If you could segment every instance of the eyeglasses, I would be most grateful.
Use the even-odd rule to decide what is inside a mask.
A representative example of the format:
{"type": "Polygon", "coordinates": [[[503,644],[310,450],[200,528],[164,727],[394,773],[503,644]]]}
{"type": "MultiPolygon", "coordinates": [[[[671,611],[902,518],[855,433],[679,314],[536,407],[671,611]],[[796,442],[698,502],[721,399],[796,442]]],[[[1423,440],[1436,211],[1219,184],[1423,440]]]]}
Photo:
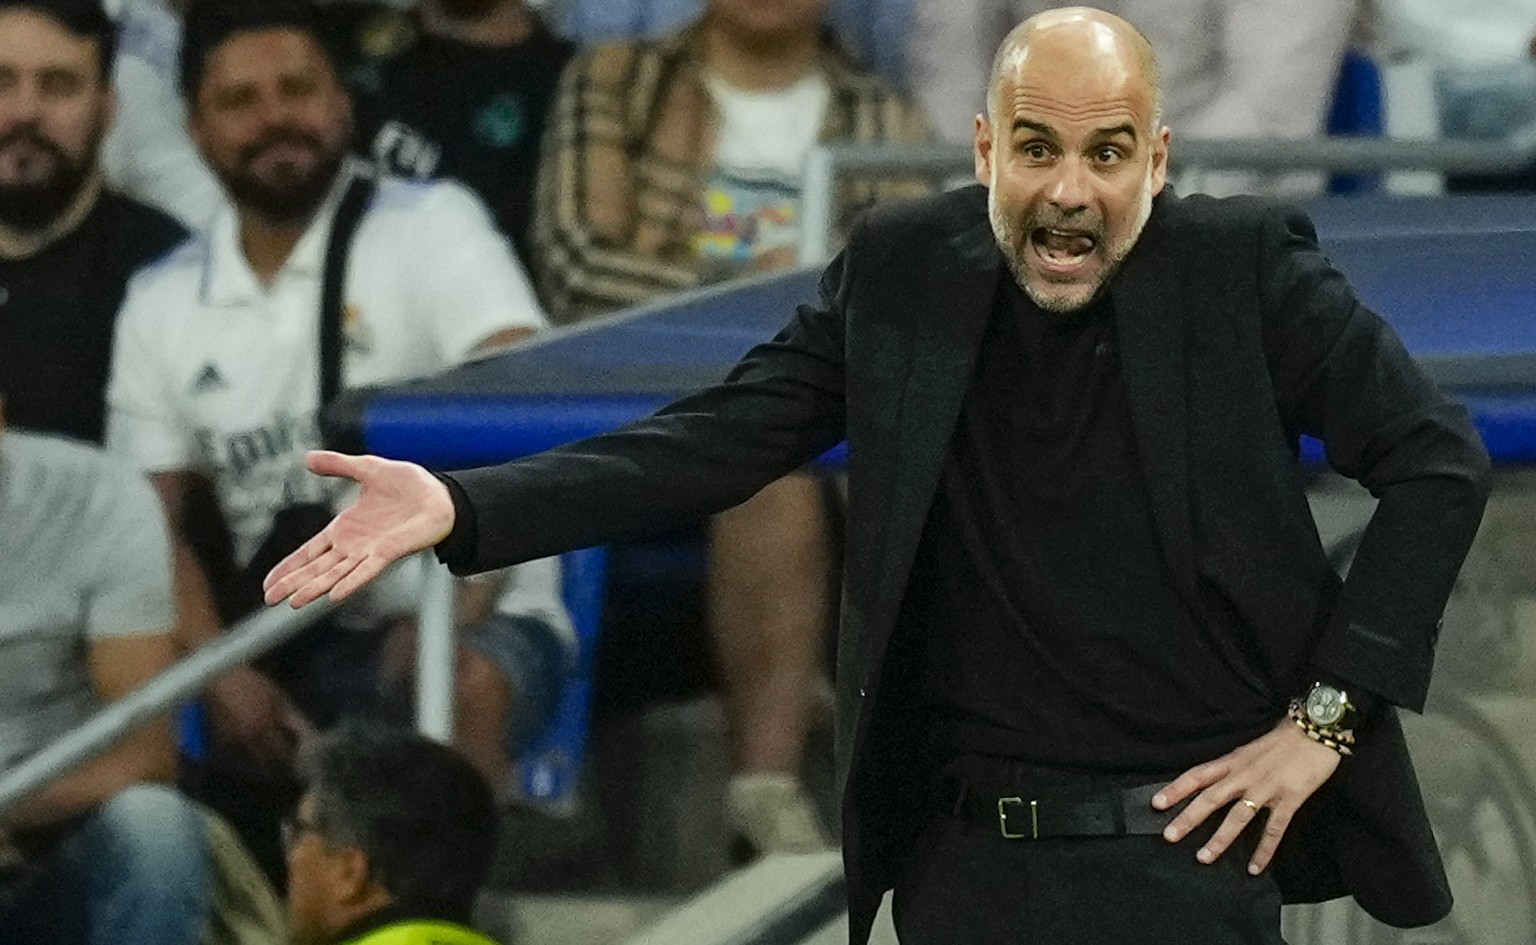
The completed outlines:
{"type": "Polygon", "coordinates": [[[304,833],[309,832],[319,834],[319,826],[316,821],[293,814],[283,818],[279,824],[281,842],[284,850],[291,850],[295,845],[299,837],[304,833]]]}

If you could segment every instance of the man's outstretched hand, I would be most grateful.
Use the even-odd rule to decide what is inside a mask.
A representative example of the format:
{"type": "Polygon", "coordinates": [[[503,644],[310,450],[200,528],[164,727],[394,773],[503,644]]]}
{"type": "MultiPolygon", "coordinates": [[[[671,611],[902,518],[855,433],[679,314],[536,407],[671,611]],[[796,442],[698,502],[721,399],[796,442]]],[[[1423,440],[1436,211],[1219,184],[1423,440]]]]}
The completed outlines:
{"type": "Polygon", "coordinates": [[[334,602],[343,600],[372,580],[398,559],[437,544],[450,533],[456,516],[447,486],[418,465],[370,456],[350,456],[328,451],[312,451],[306,455],[306,467],[315,474],[352,479],[362,487],[360,497],[316,535],[279,563],[263,582],[265,602],[271,606],[287,598],[296,609],[329,593],[334,602]]]}

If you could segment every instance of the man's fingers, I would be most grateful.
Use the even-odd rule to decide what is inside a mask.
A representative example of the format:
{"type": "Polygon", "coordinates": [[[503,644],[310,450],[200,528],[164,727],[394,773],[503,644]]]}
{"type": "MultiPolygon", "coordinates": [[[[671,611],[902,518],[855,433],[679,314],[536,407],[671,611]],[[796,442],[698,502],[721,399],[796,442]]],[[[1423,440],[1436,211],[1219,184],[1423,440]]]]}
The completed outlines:
{"type": "Polygon", "coordinates": [[[1218,782],[1201,791],[1168,826],[1164,832],[1164,838],[1174,843],[1184,838],[1197,826],[1206,820],[1209,815],[1233,801],[1240,793],[1240,787],[1224,782],[1218,782]]]}
{"type": "MultiPolygon", "coordinates": [[[[335,566],[344,556],[340,550],[330,545],[323,532],[311,540],[275,567],[264,580],[264,599],[269,606],[289,598],[300,589],[335,566]]],[[[295,607],[303,605],[304,601],[294,603],[295,607]]]]}
{"type": "Polygon", "coordinates": [[[1289,809],[1272,809],[1263,831],[1262,838],[1248,866],[1249,873],[1256,875],[1263,871],[1272,860],[1288,827],[1294,812],[1289,809]]]}
{"type": "Polygon", "coordinates": [[[1232,805],[1217,831],[1212,835],[1196,854],[1197,859],[1203,863],[1213,863],[1225,852],[1238,837],[1259,815],[1262,809],[1262,805],[1250,799],[1241,798],[1232,805]]]}
{"type": "Polygon", "coordinates": [[[290,577],[305,570],[333,548],[329,535],[322,531],[305,542],[274,566],[263,579],[264,600],[269,606],[287,597],[298,584],[290,577]]]}
{"type": "Polygon", "coordinates": [[[331,592],[337,583],[352,572],[360,559],[356,557],[338,554],[327,569],[314,571],[306,580],[301,591],[294,598],[294,607],[300,607],[331,592]]]}
{"type": "Polygon", "coordinates": [[[330,592],[331,600],[338,602],[345,599],[379,575],[392,561],[378,555],[368,555],[356,563],[356,567],[349,573],[337,581],[330,592]]]}
{"type": "Polygon", "coordinates": [[[1190,769],[1166,786],[1154,796],[1152,803],[1155,808],[1165,810],[1178,804],[1186,798],[1218,781],[1227,774],[1229,767],[1223,759],[1190,769]]]}

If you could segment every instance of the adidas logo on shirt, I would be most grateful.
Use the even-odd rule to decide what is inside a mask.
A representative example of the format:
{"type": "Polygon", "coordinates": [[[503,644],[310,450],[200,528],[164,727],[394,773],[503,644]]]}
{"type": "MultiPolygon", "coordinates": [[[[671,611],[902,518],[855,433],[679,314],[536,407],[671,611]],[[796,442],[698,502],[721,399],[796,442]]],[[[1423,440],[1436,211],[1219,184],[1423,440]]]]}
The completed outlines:
{"type": "Polygon", "coordinates": [[[214,364],[210,362],[206,364],[197,376],[192,386],[193,393],[204,393],[218,390],[227,389],[228,385],[214,364]]]}

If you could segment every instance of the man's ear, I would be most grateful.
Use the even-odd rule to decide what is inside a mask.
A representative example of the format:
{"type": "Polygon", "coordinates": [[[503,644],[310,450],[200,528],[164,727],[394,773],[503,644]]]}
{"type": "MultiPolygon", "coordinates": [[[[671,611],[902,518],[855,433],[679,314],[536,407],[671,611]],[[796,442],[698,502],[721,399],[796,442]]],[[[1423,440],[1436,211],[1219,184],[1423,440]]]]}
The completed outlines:
{"type": "Polygon", "coordinates": [[[1152,141],[1152,185],[1151,190],[1153,194],[1160,193],[1165,187],[1167,179],[1171,139],[1171,132],[1167,126],[1163,126],[1158,131],[1152,141]]]}
{"type": "Polygon", "coordinates": [[[334,885],[333,891],[337,902],[358,903],[371,897],[375,892],[367,856],[361,849],[354,847],[340,847],[329,850],[331,880],[334,885]]]}
{"type": "Polygon", "coordinates": [[[992,180],[992,163],[995,158],[992,124],[986,115],[978,114],[975,118],[975,124],[973,146],[976,177],[979,183],[990,187],[992,180]]]}

